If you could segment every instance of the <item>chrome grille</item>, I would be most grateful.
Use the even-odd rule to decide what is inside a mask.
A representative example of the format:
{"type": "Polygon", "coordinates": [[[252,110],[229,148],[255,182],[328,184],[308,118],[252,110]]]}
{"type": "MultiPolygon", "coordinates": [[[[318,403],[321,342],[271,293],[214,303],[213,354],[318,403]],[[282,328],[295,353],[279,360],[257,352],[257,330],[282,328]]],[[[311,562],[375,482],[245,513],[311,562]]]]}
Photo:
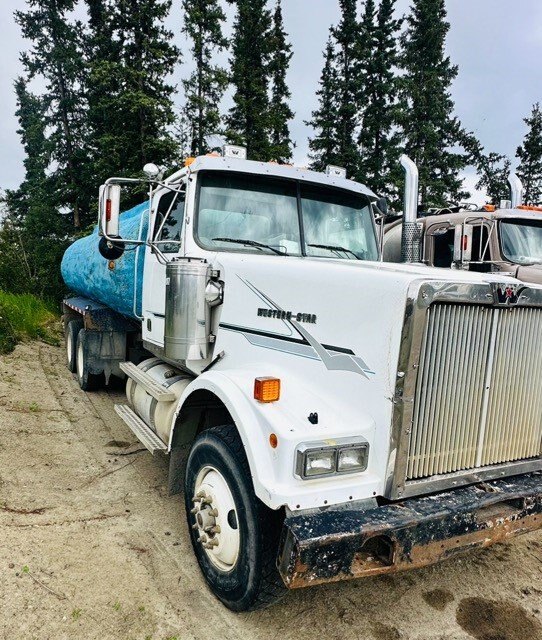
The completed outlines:
{"type": "Polygon", "coordinates": [[[429,308],[419,367],[407,466],[407,479],[411,480],[539,456],[541,452],[542,432],[542,310],[533,308],[492,308],[472,305],[436,304],[429,308]]]}

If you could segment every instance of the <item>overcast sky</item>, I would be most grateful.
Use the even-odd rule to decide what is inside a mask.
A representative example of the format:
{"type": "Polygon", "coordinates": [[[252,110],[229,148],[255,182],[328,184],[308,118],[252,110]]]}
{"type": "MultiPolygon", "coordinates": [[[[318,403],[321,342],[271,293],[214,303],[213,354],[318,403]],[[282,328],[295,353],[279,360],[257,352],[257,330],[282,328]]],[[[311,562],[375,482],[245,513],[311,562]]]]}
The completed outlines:
{"type": "MultiPolygon", "coordinates": [[[[536,0],[447,0],[448,17],[451,27],[448,39],[448,50],[453,62],[459,65],[459,75],[453,86],[457,114],[466,128],[474,131],[486,149],[513,155],[525,132],[522,118],[529,114],[533,103],[542,99],[542,1],[536,0]]],[[[283,0],[285,23],[294,51],[289,77],[295,118],[292,124],[292,135],[297,144],[295,162],[305,164],[307,154],[307,141],[310,131],[304,124],[317,104],[315,94],[322,65],[322,52],[327,38],[329,26],[339,20],[338,0],[283,0]]],[[[13,10],[24,8],[25,0],[0,0],[0,24],[3,28],[0,49],[0,188],[15,188],[23,177],[23,153],[18,139],[13,90],[13,80],[21,70],[18,53],[26,47],[13,18],[13,10]]],[[[182,49],[186,50],[180,32],[180,0],[174,0],[174,13],[169,23],[182,49]]],[[[410,0],[398,0],[397,9],[402,15],[408,11],[410,0]]],[[[467,174],[466,186],[471,189],[476,178],[467,174]]],[[[179,72],[178,81],[190,69],[186,64],[179,72]]]]}

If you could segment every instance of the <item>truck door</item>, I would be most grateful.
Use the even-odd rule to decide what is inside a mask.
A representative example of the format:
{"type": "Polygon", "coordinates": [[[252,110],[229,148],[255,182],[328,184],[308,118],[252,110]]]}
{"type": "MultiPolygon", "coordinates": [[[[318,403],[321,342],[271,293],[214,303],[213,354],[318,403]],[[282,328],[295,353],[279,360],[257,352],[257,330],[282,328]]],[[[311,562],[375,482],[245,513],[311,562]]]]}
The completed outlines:
{"type": "Polygon", "coordinates": [[[143,295],[143,339],[158,345],[163,345],[164,339],[165,313],[165,275],[166,269],[164,257],[167,261],[172,258],[174,254],[180,254],[184,216],[185,202],[185,191],[167,190],[158,193],[153,203],[153,211],[151,222],[150,236],[157,245],[163,256],[157,251],[147,246],[146,250],[143,295]]]}
{"type": "Polygon", "coordinates": [[[471,263],[469,266],[470,271],[483,272],[481,273],[492,271],[489,237],[488,227],[484,224],[473,224],[472,245],[472,250],[471,263]]]}
{"type": "Polygon", "coordinates": [[[431,266],[443,268],[450,268],[453,262],[454,243],[455,231],[454,227],[450,227],[448,222],[443,225],[434,225],[429,228],[427,234],[431,241],[426,243],[430,254],[425,257],[431,266]]]}

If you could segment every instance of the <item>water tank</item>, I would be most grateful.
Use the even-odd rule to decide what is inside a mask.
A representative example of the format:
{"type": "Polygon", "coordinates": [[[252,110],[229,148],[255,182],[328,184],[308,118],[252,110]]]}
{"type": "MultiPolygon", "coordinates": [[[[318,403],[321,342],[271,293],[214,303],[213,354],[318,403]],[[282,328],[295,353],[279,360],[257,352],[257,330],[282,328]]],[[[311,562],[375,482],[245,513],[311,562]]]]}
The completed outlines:
{"type": "MultiPolygon", "coordinates": [[[[134,293],[136,297],[136,313],[141,316],[143,271],[144,265],[144,246],[137,252],[131,244],[120,258],[111,263],[100,255],[98,248],[99,239],[97,226],[92,234],[76,241],[65,252],[61,265],[61,272],[65,283],[71,292],[104,304],[121,314],[130,317],[134,317],[134,293]],[[138,273],[137,290],[134,292],[134,279],[136,268],[138,273]]],[[[143,215],[142,238],[146,238],[148,225],[148,201],[120,214],[120,236],[125,239],[137,239],[139,227],[143,215]]]]}

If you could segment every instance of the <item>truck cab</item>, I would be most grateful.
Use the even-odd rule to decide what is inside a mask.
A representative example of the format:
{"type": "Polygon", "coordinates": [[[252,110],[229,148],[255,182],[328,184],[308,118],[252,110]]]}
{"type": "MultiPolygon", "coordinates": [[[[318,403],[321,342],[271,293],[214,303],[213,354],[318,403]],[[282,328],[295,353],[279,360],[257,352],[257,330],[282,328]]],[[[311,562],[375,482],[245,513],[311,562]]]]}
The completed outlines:
{"type": "MultiPolygon", "coordinates": [[[[157,190],[152,199],[150,234],[156,245],[145,247],[143,296],[143,340],[156,347],[164,346],[166,258],[192,257],[213,263],[230,258],[250,260],[257,256],[288,258],[310,258],[379,261],[378,233],[374,220],[373,204],[378,200],[369,189],[355,182],[302,169],[215,156],[204,156],[195,159],[187,168],[168,180],[168,184],[157,190]]],[[[195,369],[206,366],[208,359],[204,359],[195,369]]]]}
{"type": "Polygon", "coordinates": [[[406,156],[402,156],[401,162],[405,170],[405,210],[402,217],[384,225],[383,246],[383,260],[391,262],[415,261],[434,267],[485,273],[490,272],[507,274],[524,282],[542,283],[542,207],[522,204],[523,188],[520,180],[514,173],[509,176],[511,200],[501,201],[500,206],[488,205],[481,207],[472,205],[432,208],[425,212],[418,211],[417,166],[406,156]]]}
{"type": "MultiPolygon", "coordinates": [[[[489,211],[483,209],[479,211],[468,210],[439,212],[420,217],[419,221],[422,226],[423,250],[423,262],[432,267],[465,269],[476,272],[504,272],[525,282],[542,283],[542,211],[517,209],[501,209],[489,211]]],[[[384,260],[401,261],[400,249],[401,237],[401,221],[397,220],[386,227],[384,246],[384,260]]]]}
{"type": "Polygon", "coordinates": [[[95,233],[69,247],[62,264],[63,278],[76,295],[64,301],[67,357],[83,388],[114,375],[126,378],[126,402],[115,407],[118,415],[153,454],[169,456],[170,493],[183,493],[188,530],[196,557],[209,588],[229,608],[238,612],[266,606],[292,588],[424,566],[474,546],[483,546],[542,526],[542,351],[542,287],[519,284],[508,275],[433,268],[420,264],[392,264],[381,261],[379,228],[383,205],[368,187],[347,179],[339,168],[325,173],[247,160],[242,149],[225,147],[222,155],[195,158],[165,180],[157,167],[147,167],[148,202],[119,216],[124,179],[111,178],[100,190],[100,221],[95,233]],[[514,385],[510,387],[508,371],[514,371],[514,385]]]}

